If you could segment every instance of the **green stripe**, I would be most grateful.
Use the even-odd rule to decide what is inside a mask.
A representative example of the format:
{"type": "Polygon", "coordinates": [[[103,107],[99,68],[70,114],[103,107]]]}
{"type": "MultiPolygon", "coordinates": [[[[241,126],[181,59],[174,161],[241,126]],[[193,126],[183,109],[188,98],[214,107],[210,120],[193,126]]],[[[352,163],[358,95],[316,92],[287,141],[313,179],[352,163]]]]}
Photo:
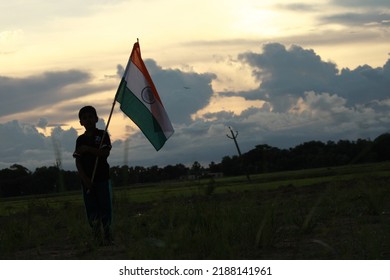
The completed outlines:
{"type": "Polygon", "coordinates": [[[167,139],[161,127],[157,121],[146,106],[128,89],[126,81],[122,79],[116,96],[116,100],[121,104],[120,108],[127,116],[133,120],[133,121],[140,129],[157,151],[163,146],[167,139]]]}

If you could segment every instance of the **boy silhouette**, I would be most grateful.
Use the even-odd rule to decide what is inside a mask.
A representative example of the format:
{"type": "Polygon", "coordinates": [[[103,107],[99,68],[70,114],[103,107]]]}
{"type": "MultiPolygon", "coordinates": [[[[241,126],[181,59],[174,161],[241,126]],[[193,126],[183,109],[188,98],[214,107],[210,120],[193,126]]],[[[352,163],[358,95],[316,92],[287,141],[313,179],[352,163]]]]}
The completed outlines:
{"type": "Polygon", "coordinates": [[[98,119],[97,113],[94,107],[90,106],[86,106],[80,109],[79,114],[80,124],[85,128],[85,132],[77,138],[75,152],[72,154],[75,159],[76,166],[82,185],[84,202],[89,224],[93,230],[95,240],[102,245],[108,245],[112,244],[111,228],[110,230],[112,215],[112,202],[111,187],[109,173],[109,165],[107,161],[111,148],[110,136],[103,130],[97,129],[96,126],[98,119]],[[102,228],[103,230],[103,240],[102,237],[102,228]]]}

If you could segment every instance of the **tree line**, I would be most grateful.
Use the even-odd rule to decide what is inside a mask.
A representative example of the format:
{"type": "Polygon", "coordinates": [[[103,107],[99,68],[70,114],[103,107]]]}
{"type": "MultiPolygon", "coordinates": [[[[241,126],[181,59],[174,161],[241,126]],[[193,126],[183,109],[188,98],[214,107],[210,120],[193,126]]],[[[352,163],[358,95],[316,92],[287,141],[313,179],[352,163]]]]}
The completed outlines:
{"type": "MultiPolygon", "coordinates": [[[[282,149],[264,144],[258,145],[253,149],[239,156],[224,156],[220,163],[211,162],[206,168],[196,161],[189,167],[182,164],[170,165],[163,167],[154,166],[148,167],[134,166],[114,166],[110,168],[111,181],[114,187],[171,180],[186,180],[204,177],[210,177],[223,174],[223,176],[233,176],[271,172],[335,166],[352,164],[376,162],[390,160],[390,133],[380,135],[374,140],[359,139],[355,141],[344,140],[323,142],[319,141],[309,141],[288,149],[282,149]]],[[[21,165],[16,164],[0,171],[0,197],[4,197],[56,193],[80,189],[80,181],[76,171],[64,171],[59,166],[39,167],[33,172],[21,165]]]]}

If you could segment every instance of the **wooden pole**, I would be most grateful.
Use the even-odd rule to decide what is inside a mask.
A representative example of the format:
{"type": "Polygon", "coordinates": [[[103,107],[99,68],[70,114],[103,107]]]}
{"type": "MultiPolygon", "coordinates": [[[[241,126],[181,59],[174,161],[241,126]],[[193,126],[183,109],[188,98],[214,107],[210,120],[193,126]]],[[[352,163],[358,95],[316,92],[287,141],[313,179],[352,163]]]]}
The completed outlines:
{"type": "MultiPolygon", "coordinates": [[[[231,136],[230,136],[227,134],[226,136],[231,139],[233,139],[239,155],[240,160],[243,161],[242,156],[237,140],[236,140],[238,135],[238,131],[235,132],[235,134],[230,126],[228,127],[231,133],[231,136]]],[[[245,167],[246,178],[247,176],[248,181],[250,181],[250,177],[247,169],[245,167]]]]}

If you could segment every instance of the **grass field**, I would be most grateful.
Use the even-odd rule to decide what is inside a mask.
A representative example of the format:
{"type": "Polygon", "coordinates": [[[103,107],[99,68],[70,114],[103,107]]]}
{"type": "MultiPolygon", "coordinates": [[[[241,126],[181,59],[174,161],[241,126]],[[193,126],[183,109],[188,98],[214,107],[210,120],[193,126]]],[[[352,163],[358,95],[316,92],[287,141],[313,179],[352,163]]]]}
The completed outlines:
{"type": "Polygon", "coordinates": [[[390,259],[390,162],[381,163],[252,175],[250,181],[245,177],[210,179],[131,186],[114,189],[114,214],[113,229],[115,245],[102,247],[93,242],[82,202],[81,193],[76,192],[59,195],[27,197],[1,200],[0,209],[0,259],[7,259],[390,259]]]}

